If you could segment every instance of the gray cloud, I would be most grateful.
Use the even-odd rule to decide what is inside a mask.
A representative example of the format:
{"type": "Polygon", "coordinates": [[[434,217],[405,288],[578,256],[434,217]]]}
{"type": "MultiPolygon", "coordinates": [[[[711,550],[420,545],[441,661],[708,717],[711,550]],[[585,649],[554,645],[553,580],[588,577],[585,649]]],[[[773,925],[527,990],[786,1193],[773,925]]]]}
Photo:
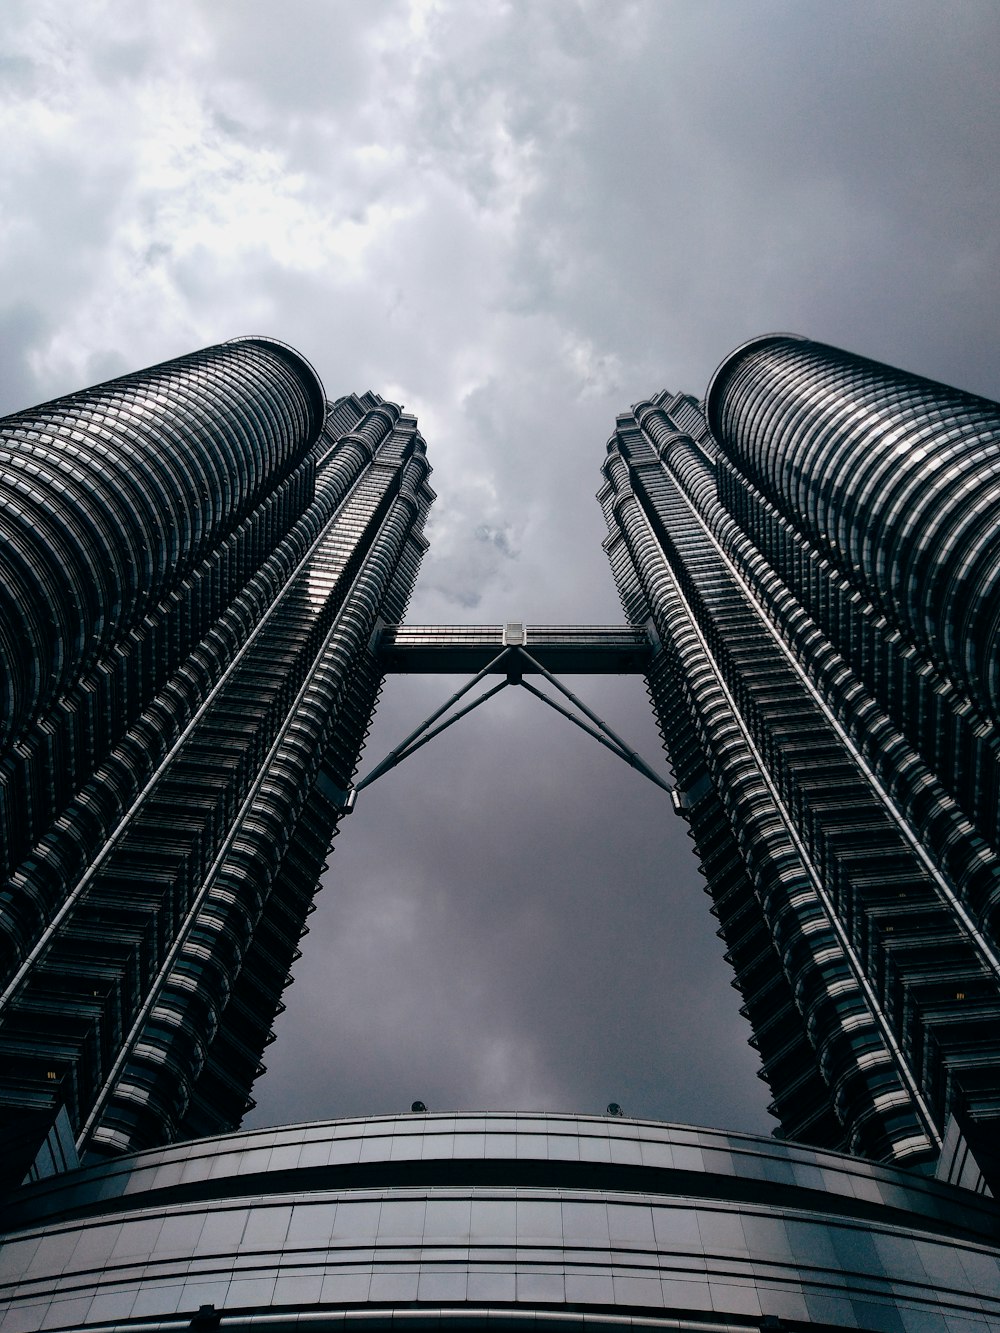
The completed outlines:
{"type": "Polygon", "coordinates": [[[519,553],[511,543],[510,526],[497,527],[481,524],[475,529],[475,537],[477,541],[489,544],[507,559],[516,559],[519,553]]]}

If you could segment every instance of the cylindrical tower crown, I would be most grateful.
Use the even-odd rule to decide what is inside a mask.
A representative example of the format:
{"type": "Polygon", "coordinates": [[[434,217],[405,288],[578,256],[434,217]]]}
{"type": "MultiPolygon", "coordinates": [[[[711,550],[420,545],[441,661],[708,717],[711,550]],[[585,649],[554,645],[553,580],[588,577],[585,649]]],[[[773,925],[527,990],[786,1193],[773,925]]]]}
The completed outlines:
{"type": "Polygon", "coordinates": [[[0,595],[0,741],[10,742],[57,694],[97,660],[202,558],[222,543],[304,457],[323,427],[323,388],[309,363],[282,345],[263,339],[241,339],[174,360],[8,417],[0,425],[0,536],[6,550],[0,595]]]}
{"type": "Polygon", "coordinates": [[[996,403],[840,350],[789,335],[768,335],[742,345],[721,364],[710,384],[705,404],[710,425],[730,463],[863,593],[918,650],[996,717],[1000,713],[1000,409],[996,403]]]}

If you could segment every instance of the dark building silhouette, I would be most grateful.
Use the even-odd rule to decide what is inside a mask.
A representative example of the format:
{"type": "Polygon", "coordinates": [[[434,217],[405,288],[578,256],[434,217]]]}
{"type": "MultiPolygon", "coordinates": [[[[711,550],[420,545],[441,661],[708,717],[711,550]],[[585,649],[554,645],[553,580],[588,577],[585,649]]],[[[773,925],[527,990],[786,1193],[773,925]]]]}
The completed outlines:
{"type": "Polygon", "coordinates": [[[995,404],[841,351],[789,336],[769,336],[747,343],[721,363],[702,407],[688,396],[663,393],[620,417],[610,443],[601,498],[609,524],[608,551],[630,621],[649,622],[661,645],[649,675],[652,698],[679,784],[676,799],[690,826],[784,1136],[889,1162],[932,1165],[960,1129],[986,1170],[990,1141],[1000,1131],[1000,1009],[997,714],[1000,629],[1000,413],[995,404]]]}
{"type": "Polygon", "coordinates": [[[414,420],[372,394],[327,403],[321,383],[305,359],[274,341],[252,337],[217,346],[7,418],[3,423],[0,610],[3,745],[0,788],[4,892],[0,896],[0,1107],[20,1153],[7,1153],[9,1170],[31,1157],[60,1109],[82,1154],[118,1153],[235,1127],[251,1103],[249,1096],[338,818],[334,801],[353,773],[381,679],[369,644],[379,617],[401,618],[425,543],[420,532],[430,499],[424,446],[414,420]]]}
{"type": "Polygon", "coordinates": [[[239,339],[6,419],[0,478],[0,660],[3,690],[0,1105],[7,1189],[0,1238],[0,1333],[309,1328],[321,1333],[551,1329],[551,1333],[778,1333],[810,1329],[924,1333],[1000,1328],[1000,1221],[995,1141],[998,1113],[996,709],[1000,677],[997,407],[804,339],[758,338],[722,363],[705,402],[665,392],[620,417],[604,469],[609,554],[629,625],[408,626],[400,623],[423,549],[429,472],[415,421],[372,394],[329,402],[308,362],[270,339],[239,339]],[[236,1133],[337,822],[368,783],[508,684],[537,693],[661,787],[668,784],[557,679],[559,674],[644,673],[676,776],[673,805],[689,822],[782,1128],[776,1139],[632,1120],[613,1103],[605,1116],[427,1112],[236,1133]],[[357,784],[353,772],[384,673],[442,671],[472,678],[357,784]]]}

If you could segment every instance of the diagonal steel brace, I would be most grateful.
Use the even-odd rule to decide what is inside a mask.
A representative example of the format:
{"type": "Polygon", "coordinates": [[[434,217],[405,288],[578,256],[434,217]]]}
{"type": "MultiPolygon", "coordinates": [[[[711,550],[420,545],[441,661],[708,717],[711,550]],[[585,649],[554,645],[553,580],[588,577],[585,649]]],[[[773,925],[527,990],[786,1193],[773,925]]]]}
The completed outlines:
{"type": "MultiPolygon", "coordinates": [[[[634,768],[669,793],[674,789],[662,778],[595,713],[522,647],[514,647],[511,651],[522,656],[559,691],[567,698],[615,744],[608,749],[613,749],[634,768]]],[[[552,699],[525,683],[522,678],[521,684],[578,725],[583,725],[571,713],[557,706],[552,699]]],[[[593,735],[589,728],[582,728],[593,735]]],[[[600,740],[600,735],[594,738],[600,740]]]]}
{"type": "Polygon", "coordinates": [[[579,718],[566,708],[522,678],[520,685],[530,693],[541,700],[634,768],[668,793],[672,792],[672,787],[644,762],[639,755],[623,742],[617,743],[617,738],[612,740],[579,718]]]}
{"type": "Polygon", "coordinates": [[[353,808],[357,793],[395,766],[407,755],[483,702],[509,683],[507,678],[497,687],[490,690],[472,704],[461,710],[448,722],[425,736],[425,732],[444,714],[513,651],[509,648],[505,648],[480,671],[464,684],[402,741],[367,775],[345,793],[337,792],[336,802],[346,812],[353,808]],[[422,737],[418,744],[413,744],[422,737]]]}

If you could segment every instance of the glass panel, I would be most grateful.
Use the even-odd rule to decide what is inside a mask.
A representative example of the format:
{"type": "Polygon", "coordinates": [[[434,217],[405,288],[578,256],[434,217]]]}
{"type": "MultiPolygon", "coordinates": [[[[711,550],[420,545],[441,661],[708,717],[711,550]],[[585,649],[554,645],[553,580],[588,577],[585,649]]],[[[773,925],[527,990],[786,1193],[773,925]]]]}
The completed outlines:
{"type": "Polygon", "coordinates": [[[157,1260],[176,1256],[187,1257],[195,1253],[205,1219],[204,1212],[181,1212],[165,1218],[156,1242],[154,1254],[157,1260]]]}
{"type": "Polygon", "coordinates": [[[239,1164],[239,1174],[243,1175],[266,1171],[271,1157],[271,1148],[259,1148],[247,1152],[242,1155],[239,1164]]]}
{"type": "Polygon", "coordinates": [[[871,1235],[855,1227],[838,1226],[830,1229],[831,1238],[841,1266],[848,1270],[882,1275],[884,1270],[871,1235]]]}
{"type": "Polygon", "coordinates": [[[641,1147],[641,1155],[643,1164],[650,1167],[663,1168],[670,1168],[674,1165],[672,1150],[669,1144],[653,1142],[642,1142],[641,1147]]]}
{"type": "Polygon", "coordinates": [[[179,1309],[196,1313],[202,1304],[212,1304],[220,1307],[224,1305],[228,1294],[229,1280],[228,1278],[202,1281],[188,1281],[182,1291],[179,1309]]]}
{"type": "Polygon", "coordinates": [[[856,1320],[850,1300],[842,1297],[829,1297],[807,1289],[804,1294],[810,1319],[822,1326],[856,1326],[856,1320]]]}
{"type": "Polygon", "coordinates": [[[826,1228],[819,1224],[815,1225],[791,1219],[786,1219],[786,1226],[792,1251],[796,1261],[809,1266],[834,1268],[838,1267],[836,1254],[826,1228]]]}
{"type": "Polygon", "coordinates": [[[158,1281],[149,1281],[138,1294],[132,1312],[133,1318],[173,1313],[178,1309],[185,1284],[181,1281],[158,1281]]]}
{"type": "Polygon", "coordinates": [[[454,1156],[458,1158],[481,1159],[485,1153],[485,1134],[456,1133],[454,1137],[454,1156]]]}
{"type": "Polygon", "coordinates": [[[243,1155],[234,1152],[221,1154],[213,1158],[210,1169],[210,1177],[214,1179],[237,1174],[243,1155]]]}
{"type": "Polygon", "coordinates": [[[516,1205],[517,1240],[519,1244],[533,1241],[562,1240],[562,1224],[561,1207],[559,1201],[518,1199],[516,1205]]]}
{"type": "Polygon", "coordinates": [[[968,1276],[968,1280],[973,1290],[986,1293],[1000,1293],[1000,1262],[992,1255],[963,1247],[959,1252],[961,1262],[968,1276]]]}
{"type": "MultiPolygon", "coordinates": [[[[6,1269],[6,1260],[13,1253],[16,1266],[9,1271],[16,1276],[22,1271],[20,1265],[33,1248],[34,1256],[24,1272],[26,1276],[61,1272],[72,1254],[78,1239],[77,1231],[68,1231],[43,1236],[36,1250],[36,1242],[20,1242],[3,1246],[0,1252],[0,1273],[6,1269]]],[[[162,1219],[156,1220],[158,1227],[162,1219]]]]}
{"type": "Polygon", "coordinates": [[[613,1134],[609,1138],[610,1155],[612,1162],[622,1164],[641,1164],[642,1160],[640,1146],[635,1140],[631,1139],[620,1138],[613,1134]]]}
{"type": "Polygon", "coordinates": [[[416,1299],[418,1283],[418,1270],[408,1271],[378,1271],[373,1274],[368,1298],[371,1303],[382,1302],[410,1301],[416,1299]]]}
{"type": "Polygon", "coordinates": [[[91,1304],[91,1296],[77,1297],[61,1301],[54,1301],[47,1307],[47,1311],[41,1325],[42,1329],[51,1328],[72,1328],[83,1324],[88,1310],[91,1304]]]}
{"type": "Polygon", "coordinates": [[[465,1302],[467,1287],[467,1276],[465,1272],[424,1272],[419,1277],[417,1299],[423,1301],[446,1302],[465,1302]]]}
{"type": "Polygon", "coordinates": [[[599,1138],[587,1135],[579,1140],[579,1153],[581,1161],[604,1162],[610,1162],[610,1150],[607,1138],[599,1138]]]}
{"type": "Polygon", "coordinates": [[[583,1274],[567,1271],[565,1281],[566,1300],[570,1302],[609,1305],[614,1303],[615,1295],[611,1275],[583,1274]]]}
{"type": "Polygon", "coordinates": [[[608,1215],[611,1244],[639,1245],[651,1248],[655,1245],[651,1211],[648,1205],[608,1204],[608,1215]]]}
{"type": "Polygon", "coordinates": [[[663,1304],[668,1310],[699,1310],[708,1311],[712,1309],[711,1294],[707,1281],[665,1279],[660,1282],[663,1304]]]}
{"type": "Polygon", "coordinates": [[[87,1322],[95,1323],[129,1318],[137,1296],[137,1289],[133,1288],[120,1291],[99,1292],[94,1298],[87,1315],[87,1322]]]}
{"type": "Polygon", "coordinates": [[[330,1144],[328,1160],[330,1165],[351,1164],[358,1162],[363,1141],[359,1138],[338,1138],[330,1144]]]}
{"type": "Polygon", "coordinates": [[[225,1303],[227,1309],[251,1309],[267,1307],[271,1304],[275,1283],[274,1277],[263,1277],[259,1278],[235,1278],[231,1281],[225,1303]]]}
{"type": "Polygon", "coordinates": [[[251,1210],[247,1220],[241,1248],[245,1250],[263,1250],[273,1252],[282,1249],[288,1229],[292,1211],[290,1206],[276,1206],[258,1205],[251,1210]]]}
{"type": "Polygon", "coordinates": [[[377,1200],[338,1202],[332,1235],[333,1240],[343,1242],[373,1240],[377,1232],[381,1201],[377,1200]]]}
{"type": "Polygon", "coordinates": [[[658,1277],[635,1277],[616,1274],[613,1279],[616,1304],[658,1308],[663,1306],[663,1298],[661,1284],[658,1277]]]}
{"type": "MultiPolygon", "coordinates": [[[[909,1333],[914,1326],[909,1318],[905,1324],[897,1311],[886,1304],[854,1297],[851,1304],[858,1327],[867,1330],[879,1330],[883,1333],[909,1333]]],[[[977,1321],[969,1328],[983,1328],[977,1321]]],[[[947,1327],[955,1328],[950,1319],[947,1327]]]]}
{"type": "Polygon", "coordinates": [[[565,1285],[563,1273],[517,1272],[516,1277],[517,1301],[522,1302],[565,1302],[565,1285]]]}
{"type": "Polygon", "coordinates": [[[385,1134],[377,1135],[368,1135],[361,1141],[359,1155],[356,1160],[365,1161],[387,1161],[391,1148],[391,1138],[385,1134]]]}
{"type": "MultiPolygon", "coordinates": [[[[83,1231],[79,1238],[68,1267],[73,1270],[101,1268],[109,1258],[121,1234],[122,1222],[109,1225],[92,1225],[83,1231]]],[[[199,1232],[202,1220],[199,1215],[197,1219],[199,1232]]],[[[36,1241],[31,1244],[32,1253],[36,1241]]],[[[29,1257],[26,1253],[25,1260],[29,1257]]]]}
{"type": "Polygon", "coordinates": [[[531,1134],[519,1133],[516,1137],[516,1151],[518,1159],[536,1159],[547,1160],[548,1152],[548,1137],[543,1134],[531,1134]]]}
{"type": "Polygon", "coordinates": [[[396,1134],[392,1140],[390,1150],[390,1160],[420,1160],[423,1150],[423,1135],[409,1133],[404,1135],[396,1134]]]}
{"type": "Polygon", "coordinates": [[[367,1301],[371,1278],[369,1270],[361,1272],[328,1272],[322,1284],[321,1299],[324,1304],[344,1304],[359,1303],[367,1301]]]}
{"type": "Polygon", "coordinates": [[[269,1166],[270,1170],[294,1169],[298,1166],[301,1149],[300,1144],[296,1144],[287,1146],[277,1147],[272,1151],[269,1166]]]}
{"type": "Polygon", "coordinates": [[[320,1272],[312,1275],[279,1277],[275,1284],[273,1300],[274,1305],[283,1305],[306,1306],[316,1304],[320,1299],[323,1282],[323,1278],[320,1272]]]}
{"type": "Polygon", "coordinates": [[[716,1211],[702,1208],[697,1214],[706,1254],[726,1254],[742,1256],[747,1255],[747,1246],[740,1219],[737,1214],[721,1211],[716,1211]]]}
{"type": "Polygon", "coordinates": [[[492,1159],[514,1160],[517,1155],[517,1136],[512,1133],[499,1133],[489,1135],[486,1139],[485,1153],[492,1159]]]}
{"type": "Polygon", "coordinates": [[[152,1217],[125,1222],[111,1255],[112,1260],[119,1260],[126,1257],[141,1256],[146,1257],[154,1250],[163,1222],[163,1217],[152,1217]]]}
{"type": "Polygon", "coordinates": [[[330,1157],[330,1142],[325,1139],[320,1141],[303,1143],[299,1158],[299,1168],[305,1168],[327,1165],[330,1157]]]}
{"type": "Polygon", "coordinates": [[[661,1251],[670,1252],[679,1251],[700,1254],[704,1251],[696,1213],[693,1209],[665,1208],[653,1207],[652,1216],[657,1246],[661,1251]]]}
{"type": "Polygon", "coordinates": [[[740,1314],[758,1317],[762,1314],[760,1304],[753,1282],[749,1280],[744,1284],[732,1283],[720,1283],[713,1281],[709,1283],[713,1306],[717,1312],[740,1314]]]}
{"type": "Polygon", "coordinates": [[[473,1240],[482,1243],[488,1241],[500,1241],[513,1243],[516,1233],[516,1213],[514,1200],[486,1199],[473,1198],[471,1202],[471,1233],[473,1240]]]}
{"type": "Polygon", "coordinates": [[[337,1205],[334,1201],[316,1204],[297,1204],[293,1206],[292,1216],[285,1244],[287,1248],[324,1248],[332,1235],[337,1205]]]}
{"type": "Polygon", "coordinates": [[[516,1299],[516,1284],[514,1271],[495,1270],[487,1272],[470,1272],[468,1278],[468,1301],[473,1302],[510,1302],[516,1299]]]}
{"type": "Polygon", "coordinates": [[[199,1254],[206,1253],[226,1254],[235,1252],[239,1249],[249,1210],[245,1208],[214,1211],[207,1214],[199,1242],[199,1254]]]}
{"type": "Polygon", "coordinates": [[[465,1198],[450,1199],[432,1198],[427,1201],[423,1235],[425,1244],[438,1240],[447,1241],[467,1242],[470,1236],[471,1216],[471,1199],[465,1198]]]}
{"type": "Polygon", "coordinates": [[[378,1227],[378,1238],[380,1243],[402,1240],[412,1243],[419,1243],[423,1237],[425,1204],[424,1199],[412,1200],[388,1199],[383,1200],[378,1227]]]}
{"type": "Polygon", "coordinates": [[[741,1216],[742,1225],[748,1251],[752,1259],[772,1259],[787,1263],[791,1256],[791,1248],[783,1220],[744,1212],[741,1216]]]}
{"type": "Polygon", "coordinates": [[[609,1246],[609,1229],[606,1203],[600,1202],[592,1203],[564,1200],[562,1204],[563,1226],[566,1245],[584,1244],[605,1247],[609,1246]]]}

